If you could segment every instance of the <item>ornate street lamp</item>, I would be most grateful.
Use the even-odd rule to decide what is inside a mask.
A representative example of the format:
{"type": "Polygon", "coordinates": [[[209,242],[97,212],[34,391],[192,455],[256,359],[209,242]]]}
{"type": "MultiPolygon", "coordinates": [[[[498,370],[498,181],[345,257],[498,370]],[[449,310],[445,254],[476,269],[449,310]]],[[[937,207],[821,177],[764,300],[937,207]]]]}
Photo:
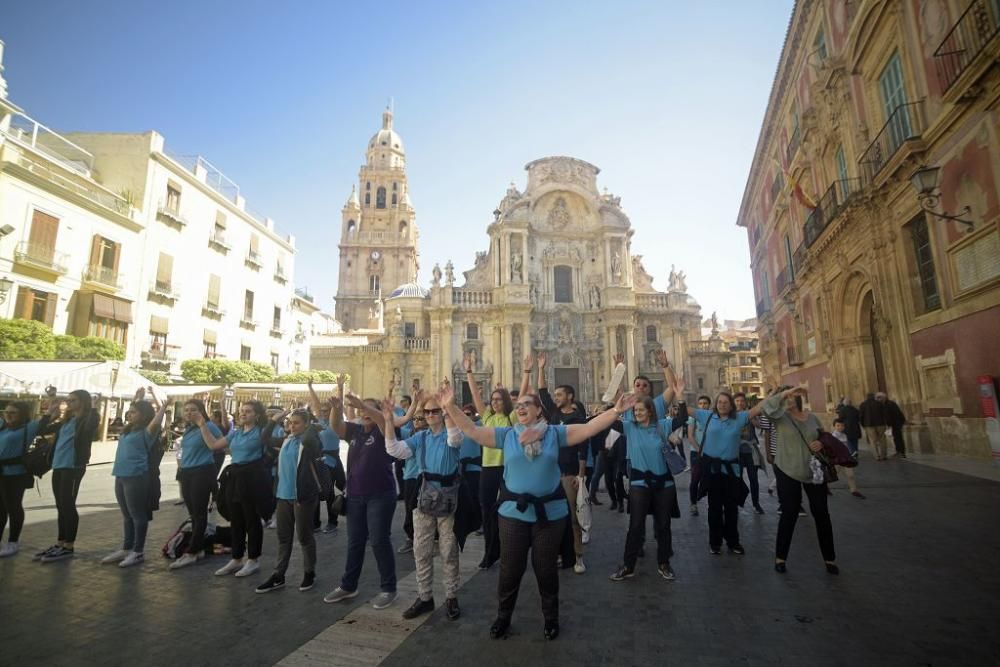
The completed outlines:
{"type": "Polygon", "coordinates": [[[940,192],[938,188],[938,183],[940,171],[940,167],[930,167],[923,165],[911,175],[910,180],[917,193],[922,209],[926,212],[940,219],[949,220],[968,226],[970,232],[974,227],[974,222],[962,218],[971,214],[971,208],[967,205],[956,215],[946,213],[939,213],[935,211],[940,201],[940,192]]]}
{"type": "Polygon", "coordinates": [[[8,296],[13,286],[13,282],[7,278],[2,278],[0,281],[0,304],[5,303],[8,296]]]}

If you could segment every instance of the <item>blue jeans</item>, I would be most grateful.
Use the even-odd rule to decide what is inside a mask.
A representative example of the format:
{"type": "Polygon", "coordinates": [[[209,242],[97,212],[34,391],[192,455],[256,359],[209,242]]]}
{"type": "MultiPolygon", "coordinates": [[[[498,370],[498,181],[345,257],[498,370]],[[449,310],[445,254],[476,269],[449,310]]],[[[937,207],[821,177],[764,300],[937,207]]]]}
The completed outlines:
{"type": "Polygon", "coordinates": [[[346,564],[340,587],[346,591],[356,592],[364,561],[366,543],[370,540],[372,549],[380,574],[382,592],[395,592],[397,582],[393,549],[390,537],[392,521],[397,502],[395,489],[384,493],[372,495],[351,495],[347,500],[347,522],[348,540],[346,564]]]}
{"type": "Polygon", "coordinates": [[[847,441],[848,448],[852,456],[857,460],[858,454],[858,446],[859,442],[857,438],[852,438],[848,437],[848,443],[847,441]]]}
{"type": "Polygon", "coordinates": [[[123,518],[123,550],[143,553],[147,533],[149,512],[149,481],[146,475],[122,477],[115,477],[115,493],[123,518]]]}

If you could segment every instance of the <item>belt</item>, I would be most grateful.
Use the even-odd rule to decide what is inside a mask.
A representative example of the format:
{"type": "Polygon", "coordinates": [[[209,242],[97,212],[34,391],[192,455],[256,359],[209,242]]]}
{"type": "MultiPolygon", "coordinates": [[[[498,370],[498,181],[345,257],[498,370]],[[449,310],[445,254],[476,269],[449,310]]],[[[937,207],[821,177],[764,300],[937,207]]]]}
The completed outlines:
{"type": "Polygon", "coordinates": [[[437,482],[443,486],[452,486],[458,476],[457,471],[447,475],[442,475],[426,472],[422,473],[423,480],[437,482]]]}
{"type": "Polygon", "coordinates": [[[629,477],[630,481],[643,481],[647,486],[658,490],[664,488],[667,482],[673,482],[672,476],[669,471],[661,475],[657,475],[649,471],[632,468],[629,477]]]}
{"type": "Polygon", "coordinates": [[[509,501],[515,502],[518,512],[525,513],[529,505],[533,506],[535,510],[538,523],[543,524],[549,523],[545,507],[545,503],[566,498],[563,488],[560,482],[555,491],[545,496],[536,496],[526,493],[516,494],[507,489],[506,485],[502,483],[500,489],[498,503],[509,501]]]}

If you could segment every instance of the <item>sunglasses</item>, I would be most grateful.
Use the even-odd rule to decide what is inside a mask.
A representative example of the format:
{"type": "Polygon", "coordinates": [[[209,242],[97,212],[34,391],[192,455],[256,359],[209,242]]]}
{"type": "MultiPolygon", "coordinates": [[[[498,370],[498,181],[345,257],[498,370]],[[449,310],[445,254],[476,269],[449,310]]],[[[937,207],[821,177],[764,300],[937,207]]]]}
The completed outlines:
{"type": "Polygon", "coordinates": [[[422,422],[427,420],[423,417],[415,417],[414,416],[413,421],[418,421],[422,422]]]}
{"type": "Polygon", "coordinates": [[[424,412],[425,416],[438,416],[443,414],[443,410],[439,408],[434,409],[425,409],[424,412]]]}

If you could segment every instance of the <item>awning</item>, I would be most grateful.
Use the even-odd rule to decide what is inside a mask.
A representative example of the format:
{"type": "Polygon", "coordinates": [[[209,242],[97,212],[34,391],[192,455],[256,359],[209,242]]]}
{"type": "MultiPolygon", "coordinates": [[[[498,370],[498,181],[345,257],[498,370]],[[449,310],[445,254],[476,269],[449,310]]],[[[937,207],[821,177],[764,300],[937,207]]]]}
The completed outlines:
{"type": "Polygon", "coordinates": [[[95,293],[93,296],[93,311],[95,317],[109,319],[125,323],[132,323],[133,321],[131,302],[106,295],[95,293]]]}
{"type": "Polygon", "coordinates": [[[45,387],[51,384],[57,388],[59,395],[65,395],[71,391],[81,389],[106,397],[131,398],[139,387],[156,386],[151,381],[125,366],[124,362],[108,361],[103,362],[83,361],[0,361],[0,373],[21,380],[28,395],[41,395],[45,387]]]}
{"type": "Polygon", "coordinates": [[[203,343],[217,344],[217,334],[214,330],[205,329],[203,333],[203,343]]]}
{"type": "Polygon", "coordinates": [[[167,318],[153,315],[150,319],[150,333],[167,334],[168,332],[168,322],[167,318]]]}

